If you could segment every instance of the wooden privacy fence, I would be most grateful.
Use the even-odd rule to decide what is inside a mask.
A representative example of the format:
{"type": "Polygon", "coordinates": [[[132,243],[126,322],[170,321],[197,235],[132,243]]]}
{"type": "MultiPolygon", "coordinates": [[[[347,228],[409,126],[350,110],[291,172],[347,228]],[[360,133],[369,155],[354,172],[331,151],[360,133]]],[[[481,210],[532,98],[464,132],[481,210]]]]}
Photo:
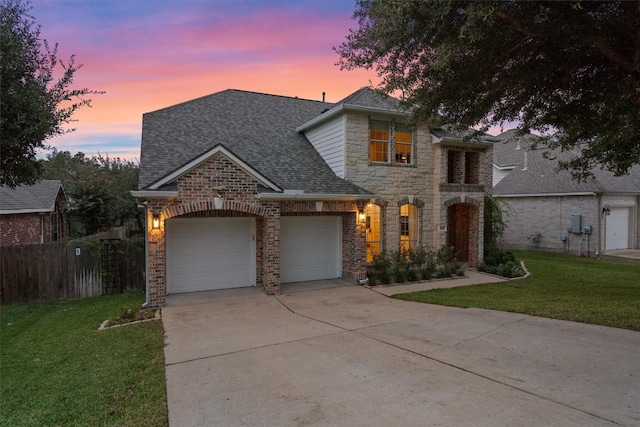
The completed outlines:
{"type": "Polygon", "coordinates": [[[12,246],[4,246],[0,248],[0,302],[5,303],[24,301],[39,301],[81,298],[144,289],[145,280],[144,276],[145,264],[144,243],[138,239],[102,239],[93,241],[12,246]]]}

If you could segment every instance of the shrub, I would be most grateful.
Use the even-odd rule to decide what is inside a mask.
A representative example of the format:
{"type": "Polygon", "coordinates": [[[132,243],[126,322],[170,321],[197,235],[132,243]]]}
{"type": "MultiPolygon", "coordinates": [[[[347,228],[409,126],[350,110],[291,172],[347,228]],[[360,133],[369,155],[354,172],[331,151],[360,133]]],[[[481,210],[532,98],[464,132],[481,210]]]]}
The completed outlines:
{"type": "Polygon", "coordinates": [[[478,266],[478,271],[480,271],[498,275],[509,278],[523,276],[525,273],[520,266],[520,262],[516,258],[512,252],[500,248],[496,246],[489,246],[485,250],[484,262],[478,266]]]}

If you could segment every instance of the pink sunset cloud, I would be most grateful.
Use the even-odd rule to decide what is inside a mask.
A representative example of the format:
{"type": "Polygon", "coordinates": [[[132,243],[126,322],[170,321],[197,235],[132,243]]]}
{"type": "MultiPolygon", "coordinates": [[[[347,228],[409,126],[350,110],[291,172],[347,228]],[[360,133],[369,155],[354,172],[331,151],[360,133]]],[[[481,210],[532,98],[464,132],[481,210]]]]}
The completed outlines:
{"type": "Polygon", "coordinates": [[[74,117],[76,132],[51,139],[49,143],[61,150],[126,157],[138,157],[142,115],[147,112],[230,88],[320,100],[324,91],[328,102],[336,102],[376,78],[375,73],[367,70],[341,71],[335,64],[339,58],[331,49],[343,41],[351,26],[352,2],[340,0],[288,2],[252,1],[221,1],[212,3],[189,0],[173,3],[153,2],[154,8],[144,7],[145,2],[125,2],[114,0],[78,3],[34,0],[33,14],[42,26],[42,36],[52,42],[60,42],[60,58],[66,58],[74,52],[83,67],[76,75],[74,85],[107,92],[92,96],[93,108],[80,109],[74,117]]]}

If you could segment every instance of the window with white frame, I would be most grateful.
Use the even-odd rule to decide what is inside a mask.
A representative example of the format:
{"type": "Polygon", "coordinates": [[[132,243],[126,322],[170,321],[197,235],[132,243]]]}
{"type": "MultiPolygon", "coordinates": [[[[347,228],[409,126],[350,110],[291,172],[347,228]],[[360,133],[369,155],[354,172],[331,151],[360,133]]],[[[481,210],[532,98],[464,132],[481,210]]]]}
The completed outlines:
{"type": "Polygon", "coordinates": [[[400,213],[400,248],[406,250],[410,248],[416,248],[418,244],[418,207],[413,204],[406,204],[401,206],[400,213]]]}

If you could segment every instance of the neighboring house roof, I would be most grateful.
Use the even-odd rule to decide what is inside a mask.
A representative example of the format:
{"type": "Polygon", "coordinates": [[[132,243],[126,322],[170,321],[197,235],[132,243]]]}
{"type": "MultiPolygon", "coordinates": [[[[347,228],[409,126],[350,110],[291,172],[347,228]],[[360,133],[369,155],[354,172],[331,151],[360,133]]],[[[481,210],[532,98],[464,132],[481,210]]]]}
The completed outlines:
{"type": "Polygon", "coordinates": [[[55,211],[55,202],[60,191],[63,191],[61,180],[42,180],[35,184],[18,186],[13,189],[6,187],[0,187],[0,214],[16,214],[27,213],[50,212],[55,211]]]}
{"type": "Polygon", "coordinates": [[[139,185],[140,190],[146,190],[153,184],[219,145],[231,152],[261,175],[282,189],[299,190],[313,194],[369,194],[366,190],[336,176],[304,135],[296,131],[296,127],[320,115],[328,108],[333,107],[330,103],[230,89],[159,110],[144,114],[143,120],[139,185]]]}
{"type": "Polygon", "coordinates": [[[510,130],[501,134],[496,138],[500,140],[493,145],[493,162],[497,167],[504,168],[514,167],[522,162],[523,150],[530,148],[533,142],[534,135],[530,135],[518,136],[516,130],[510,130]]]}
{"type": "MultiPolygon", "coordinates": [[[[432,129],[431,132],[438,140],[447,142],[472,142],[477,143],[492,144],[501,140],[496,137],[485,133],[479,133],[472,129],[460,130],[452,126],[445,125],[438,128],[432,129]]],[[[433,141],[438,142],[440,141],[433,141]]]]}
{"type": "Polygon", "coordinates": [[[493,188],[493,194],[498,196],[517,195],[571,194],[582,193],[608,192],[619,193],[640,193],[640,166],[633,166],[626,175],[617,178],[610,171],[598,170],[592,171],[594,176],[584,181],[579,182],[571,177],[571,172],[557,169],[559,159],[569,160],[573,154],[569,152],[539,148],[534,150],[530,149],[533,135],[517,138],[512,130],[497,136],[504,141],[494,144],[494,165],[501,166],[514,166],[512,170],[493,188]],[[545,158],[544,152],[549,153],[545,158]]]}

